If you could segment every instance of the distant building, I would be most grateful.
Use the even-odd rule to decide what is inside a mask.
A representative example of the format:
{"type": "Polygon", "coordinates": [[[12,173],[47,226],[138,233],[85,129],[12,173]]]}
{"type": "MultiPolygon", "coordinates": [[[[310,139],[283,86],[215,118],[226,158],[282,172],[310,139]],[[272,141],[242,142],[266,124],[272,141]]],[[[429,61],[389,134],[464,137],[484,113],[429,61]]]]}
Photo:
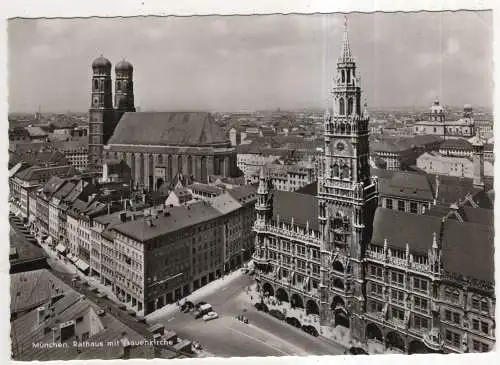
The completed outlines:
{"type": "Polygon", "coordinates": [[[186,188],[180,188],[173,190],[169,195],[165,204],[168,206],[179,206],[184,205],[189,202],[193,199],[193,196],[190,191],[186,188]]]}
{"type": "Polygon", "coordinates": [[[24,128],[22,127],[15,127],[11,129],[9,129],[8,133],[9,137],[9,141],[14,142],[30,142],[31,140],[29,132],[24,128]]]}
{"type": "Polygon", "coordinates": [[[465,105],[462,118],[455,121],[447,121],[445,117],[445,111],[439,100],[435,100],[428,114],[428,120],[416,122],[414,125],[414,130],[415,134],[424,135],[437,135],[445,139],[452,138],[469,138],[475,135],[475,129],[472,108],[470,105],[465,105]]]}
{"type": "MultiPolygon", "coordinates": [[[[314,164],[310,159],[310,161],[292,165],[270,164],[266,165],[265,169],[274,189],[284,191],[295,191],[317,180],[316,169],[314,164]]],[[[260,171],[252,174],[247,182],[254,185],[258,184],[260,175],[260,171]]]]}
{"type": "Polygon", "coordinates": [[[35,142],[47,142],[48,140],[49,133],[45,131],[40,127],[36,126],[29,126],[25,128],[27,131],[29,135],[30,141],[35,142]]]}

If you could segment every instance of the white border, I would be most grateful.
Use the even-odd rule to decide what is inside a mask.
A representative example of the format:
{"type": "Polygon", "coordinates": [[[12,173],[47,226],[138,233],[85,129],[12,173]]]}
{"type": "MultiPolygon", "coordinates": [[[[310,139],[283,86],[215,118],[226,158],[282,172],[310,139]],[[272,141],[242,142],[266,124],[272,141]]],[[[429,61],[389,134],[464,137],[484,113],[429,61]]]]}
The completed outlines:
{"type": "MultiPolygon", "coordinates": [[[[86,0],[82,1],[60,0],[5,0],[0,3],[0,12],[3,16],[3,29],[7,29],[6,19],[14,17],[68,17],[162,15],[207,15],[290,13],[366,12],[383,11],[389,12],[426,10],[430,11],[451,10],[471,10],[496,9],[498,0],[359,0],[351,1],[339,0],[317,1],[283,0],[247,0],[168,0],[161,1],[135,0],[86,0]]],[[[500,363],[498,353],[439,356],[371,356],[287,358],[198,359],[194,361],[209,364],[229,363],[242,364],[258,363],[305,364],[327,363],[348,364],[392,364],[430,362],[434,364],[469,364],[473,362],[500,363]]],[[[8,228],[7,219],[8,209],[7,204],[8,184],[6,176],[0,183],[0,199],[6,204],[0,206],[1,223],[0,232],[4,238],[3,243],[4,253],[0,255],[0,286],[6,299],[9,294],[8,261],[7,257],[8,228]]],[[[4,131],[7,132],[7,44],[6,31],[0,33],[0,43],[4,52],[0,52],[0,75],[3,81],[0,87],[0,98],[4,121],[4,131]]],[[[7,300],[2,300],[2,330],[0,334],[0,345],[3,355],[10,355],[9,324],[9,306],[7,300]]],[[[7,133],[4,133],[0,158],[3,166],[7,166],[7,150],[8,142],[7,133]]],[[[498,48],[495,41],[495,60],[498,60],[498,48]]],[[[499,93],[495,88],[495,100],[500,100],[499,93]]],[[[499,27],[495,25],[495,36],[496,40],[499,27]]],[[[183,364],[191,363],[193,360],[182,360],[183,364]]],[[[498,113],[498,107],[495,102],[495,117],[498,113]]],[[[127,360],[131,362],[144,363],[140,360],[127,360]]],[[[494,25],[498,20],[495,10],[494,25]]],[[[498,283],[498,271],[496,271],[496,282],[498,283]]],[[[160,363],[160,359],[149,363],[160,363]]],[[[495,80],[499,76],[495,71],[495,80]]],[[[102,361],[91,361],[96,364],[102,361]]],[[[178,360],[171,360],[178,364],[178,360]]]]}

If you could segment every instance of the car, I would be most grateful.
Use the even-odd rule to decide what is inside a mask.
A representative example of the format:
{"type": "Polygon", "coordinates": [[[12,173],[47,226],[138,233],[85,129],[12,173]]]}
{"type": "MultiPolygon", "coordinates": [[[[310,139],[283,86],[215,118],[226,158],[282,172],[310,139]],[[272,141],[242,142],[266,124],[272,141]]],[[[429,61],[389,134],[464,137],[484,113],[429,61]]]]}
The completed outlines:
{"type": "Polygon", "coordinates": [[[348,353],[352,355],[367,355],[370,354],[363,349],[359,347],[354,347],[354,346],[349,348],[348,353]]]}
{"type": "Polygon", "coordinates": [[[285,315],[280,311],[275,309],[273,309],[269,311],[269,315],[270,314],[274,317],[280,320],[284,320],[285,319],[285,315]]]}
{"type": "Polygon", "coordinates": [[[301,329],[302,327],[301,323],[300,322],[297,318],[293,317],[287,317],[285,320],[287,323],[297,328],[301,329]]]}
{"type": "Polygon", "coordinates": [[[212,311],[204,315],[202,316],[204,317],[202,317],[204,321],[208,321],[218,318],[218,314],[216,312],[212,311]]]}
{"type": "Polygon", "coordinates": [[[308,325],[303,325],[302,328],[303,331],[315,337],[318,337],[319,335],[318,331],[317,330],[314,326],[308,325]]]}
{"type": "Polygon", "coordinates": [[[201,306],[207,304],[207,303],[203,301],[199,301],[201,302],[198,302],[195,306],[196,309],[200,308],[201,306]]]}
{"type": "Polygon", "coordinates": [[[194,304],[192,302],[188,301],[186,301],[186,302],[182,304],[180,309],[182,309],[180,310],[187,313],[186,310],[187,309],[189,309],[188,312],[194,307],[194,304]]]}
{"type": "Polygon", "coordinates": [[[257,303],[256,302],[255,307],[258,311],[262,311],[266,313],[269,312],[268,306],[266,304],[262,303],[257,303]]]}

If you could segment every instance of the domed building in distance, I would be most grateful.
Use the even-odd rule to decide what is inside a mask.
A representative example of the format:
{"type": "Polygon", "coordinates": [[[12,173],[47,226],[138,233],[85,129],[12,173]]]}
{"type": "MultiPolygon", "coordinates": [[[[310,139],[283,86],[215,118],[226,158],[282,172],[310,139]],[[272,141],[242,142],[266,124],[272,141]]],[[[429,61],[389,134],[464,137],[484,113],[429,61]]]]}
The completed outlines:
{"type": "Polygon", "coordinates": [[[201,182],[207,182],[210,176],[235,177],[238,173],[236,162],[236,149],[232,147],[229,139],[215,121],[212,115],[206,112],[136,112],[134,100],[133,65],[124,59],[115,65],[115,86],[114,105],[113,100],[111,73],[112,63],[101,55],[92,64],[92,95],[89,113],[89,165],[93,171],[100,171],[103,164],[109,161],[123,160],[130,167],[135,187],[150,190],[157,190],[165,183],[172,183],[176,176],[182,175],[201,182]]]}

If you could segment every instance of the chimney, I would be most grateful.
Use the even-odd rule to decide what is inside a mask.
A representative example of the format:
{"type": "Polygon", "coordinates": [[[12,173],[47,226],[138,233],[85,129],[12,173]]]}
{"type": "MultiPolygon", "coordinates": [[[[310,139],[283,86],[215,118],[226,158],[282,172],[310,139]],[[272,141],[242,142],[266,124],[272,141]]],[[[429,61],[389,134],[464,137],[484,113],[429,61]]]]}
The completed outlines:
{"type": "Polygon", "coordinates": [[[45,319],[46,309],[44,306],[40,306],[42,307],[37,308],[37,323],[38,325],[42,324],[45,319]]]}

